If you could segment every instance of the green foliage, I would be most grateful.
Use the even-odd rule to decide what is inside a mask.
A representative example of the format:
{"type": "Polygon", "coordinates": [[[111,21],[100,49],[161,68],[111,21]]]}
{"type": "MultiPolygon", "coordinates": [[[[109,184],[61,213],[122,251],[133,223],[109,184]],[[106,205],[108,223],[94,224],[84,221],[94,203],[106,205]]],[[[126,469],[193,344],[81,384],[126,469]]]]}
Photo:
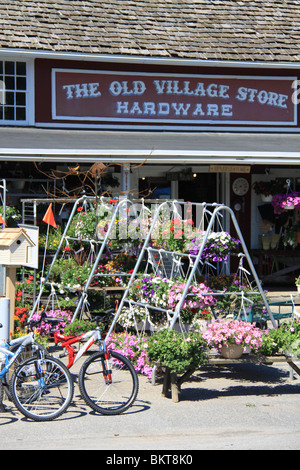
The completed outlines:
{"type": "Polygon", "coordinates": [[[96,322],[92,322],[87,320],[81,320],[75,319],[74,321],[65,326],[64,330],[64,334],[66,335],[75,336],[95,329],[96,327],[96,322]]]}
{"type": "Polygon", "coordinates": [[[269,329],[263,337],[263,343],[259,351],[262,354],[266,356],[271,356],[281,354],[293,355],[295,357],[300,357],[300,322],[295,321],[292,323],[287,322],[281,324],[279,328],[269,329]]]}
{"type": "Polygon", "coordinates": [[[179,333],[172,330],[165,329],[155,334],[149,339],[148,350],[148,356],[150,361],[154,362],[158,362],[170,368],[171,372],[182,373],[190,367],[196,368],[201,364],[207,363],[207,352],[206,347],[207,345],[200,333],[192,332],[185,338],[179,333]]]}

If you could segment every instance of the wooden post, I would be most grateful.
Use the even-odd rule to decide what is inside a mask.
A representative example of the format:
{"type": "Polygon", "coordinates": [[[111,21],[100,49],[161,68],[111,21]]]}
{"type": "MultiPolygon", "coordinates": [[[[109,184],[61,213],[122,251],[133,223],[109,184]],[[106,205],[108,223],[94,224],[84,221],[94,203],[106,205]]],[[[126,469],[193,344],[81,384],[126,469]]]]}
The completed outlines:
{"type": "Polygon", "coordinates": [[[171,384],[171,391],[172,401],[176,403],[179,402],[179,392],[177,380],[177,374],[173,372],[170,374],[171,384]]]}
{"type": "Polygon", "coordinates": [[[167,367],[166,367],[163,381],[162,396],[166,397],[167,399],[168,395],[168,392],[170,388],[170,369],[167,367]]]}
{"type": "Polygon", "coordinates": [[[6,269],[6,297],[10,299],[10,339],[14,332],[14,324],[15,302],[15,296],[16,274],[16,266],[7,266],[6,269]]]}

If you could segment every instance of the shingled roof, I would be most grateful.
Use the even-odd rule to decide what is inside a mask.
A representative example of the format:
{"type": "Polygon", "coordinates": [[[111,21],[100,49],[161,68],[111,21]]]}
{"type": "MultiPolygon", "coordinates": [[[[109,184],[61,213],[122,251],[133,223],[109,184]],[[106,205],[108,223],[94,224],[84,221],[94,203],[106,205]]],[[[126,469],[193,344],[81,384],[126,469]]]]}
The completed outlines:
{"type": "Polygon", "coordinates": [[[153,57],[200,59],[211,60],[231,60],[296,62],[300,60],[300,0],[294,0],[123,0],[0,0],[0,48],[31,49],[39,51],[111,54],[153,57]]]}

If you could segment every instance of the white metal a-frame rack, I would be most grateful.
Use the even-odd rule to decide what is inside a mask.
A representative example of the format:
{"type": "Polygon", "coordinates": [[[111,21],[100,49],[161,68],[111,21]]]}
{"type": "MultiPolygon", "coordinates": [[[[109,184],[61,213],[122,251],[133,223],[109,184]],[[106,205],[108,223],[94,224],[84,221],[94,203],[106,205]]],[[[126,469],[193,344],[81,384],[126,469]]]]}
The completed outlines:
{"type": "MultiPolygon", "coordinates": [[[[165,209],[170,210],[171,218],[180,216],[183,221],[182,215],[184,212],[184,203],[175,201],[167,201],[158,206],[154,214],[152,222],[134,269],[132,273],[111,326],[106,336],[106,341],[113,331],[124,304],[138,305],[140,307],[155,309],[163,311],[172,318],[169,326],[171,330],[180,316],[181,308],[184,302],[191,284],[198,270],[202,270],[204,264],[201,258],[211,230],[217,225],[219,231],[226,218],[232,221],[241,244],[242,251],[247,261],[256,286],[260,294],[269,317],[274,327],[276,328],[276,324],[265,294],[263,290],[252,261],[234,213],[231,208],[222,204],[212,203],[213,204],[201,203],[189,203],[191,210],[200,210],[201,214],[201,223],[205,231],[204,237],[198,253],[193,260],[192,266],[186,279],[185,286],[182,296],[174,311],[168,310],[138,302],[131,298],[131,287],[137,276],[141,263],[147,252],[151,254],[151,241],[153,240],[155,231],[160,222],[162,211],[165,209]],[[206,219],[207,226],[203,225],[206,219]]],[[[185,254],[172,252],[173,259],[178,265],[178,258],[185,254]]]]}
{"type": "MultiPolygon", "coordinates": [[[[107,229],[103,238],[95,240],[99,248],[94,261],[88,278],[84,285],[72,319],[73,322],[81,313],[87,300],[88,290],[96,270],[114,232],[117,219],[118,216],[126,211],[131,211],[135,216],[139,224],[139,215],[133,202],[125,197],[122,197],[118,199],[114,198],[114,204],[110,205],[112,198],[99,197],[98,200],[98,204],[105,204],[111,208],[112,208],[107,229]]],[[[50,265],[46,278],[42,284],[38,295],[36,299],[29,317],[29,320],[34,313],[38,310],[43,292],[45,284],[51,284],[49,280],[53,266],[61,252],[61,249],[65,241],[68,240],[68,232],[73,219],[79,207],[91,204],[97,200],[93,197],[84,196],[76,200],[74,204],[55,254],[50,265]]],[[[143,226],[139,225],[140,231],[144,230],[143,226]]],[[[81,240],[85,242],[90,240],[81,240]]],[[[145,238],[146,234],[142,236],[145,238]]]]}

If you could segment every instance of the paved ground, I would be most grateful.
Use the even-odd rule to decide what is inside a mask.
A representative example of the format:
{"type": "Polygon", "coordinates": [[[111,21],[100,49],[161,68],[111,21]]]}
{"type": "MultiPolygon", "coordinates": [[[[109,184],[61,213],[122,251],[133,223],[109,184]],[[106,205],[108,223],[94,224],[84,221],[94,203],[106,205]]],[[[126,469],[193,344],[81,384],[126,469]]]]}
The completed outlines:
{"type": "MultiPolygon", "coordinates": [[[[188,450],[217,449],[279,449],[283,450],[300,449],[300,376],[291,381],[288,365],[278,363],[279,367],[248,364],[240,364],[226,368],[211,366],[204,368],[183,385],[179,403],[173,403],[172,400],[161,396],[161,384],[153,385],[144,377],[140,377],[140,391],[137,400],[130,410],[119,416],[104,416],[96,414],[84,404],[80,396],[78,386],[76,385],[74,403],[63,416],[53,422],[43,423],[30,422],[15,410],[10,402],[4,401],[9,411],[0,413],[0,449],[46,449],[50,450],[59,449],[79,450],[96,449],[115,451],[121,456],[123,450],[151,450],[163,454],[168,450],[177,450],[179,454],[186,455],[188,450]]],[[[101,453],[102,459],[107,453],[101,453]]]]}
{"type": "MultiPolygon", "coordinates": [[[[193,450],[213,449],[240,450],[283,450],[300,449],[300,377],[294,374],[294,379],[290,379],[290,370],[287,364],[278,363],[271,366],[251,364],[239,364],[228,367],[207,366],[195,374],[190,381],[183,384],[179,403],[173,403],[172,400],[161,396],[161,382],[153,386],[149,380],[140,376],[140,389],[138,398],[130,410],[120,416],[104,416],[95,414],[81,399],[78,386],[75,385],[74,402],[63,416],[53,422],[43,423],[30,422],[14,408],[10,402],[4,401],[8,411],[0,413],[0,449],[21,450],[26,449],[49,450],[63,449],[72,450],[107,450],[99,453],[105,464],[106,455],[121,455],[126,450],[148,450],[155,454],[165,455],[167,450],[178,451],[178,454],[186,455],[193,450]]],[[[288,300],[291,296],[289,291],[271,293],[274,300],[288,300]]]]}

